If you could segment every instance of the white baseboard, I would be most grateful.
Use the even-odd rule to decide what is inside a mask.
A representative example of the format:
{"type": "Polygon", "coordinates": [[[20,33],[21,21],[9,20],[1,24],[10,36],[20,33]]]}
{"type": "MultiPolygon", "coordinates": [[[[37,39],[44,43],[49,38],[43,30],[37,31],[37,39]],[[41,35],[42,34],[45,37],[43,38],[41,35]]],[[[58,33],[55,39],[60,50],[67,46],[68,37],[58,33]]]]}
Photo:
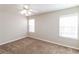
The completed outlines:
{"type": "Polygon", "coordinates": [[[19,40],[28,36],[21,36],[23,37],[19,37],[15,39],[4,42],[0,43],[0,45],[6,44],[14,41],[19,40]]]}
{"type": "MultiPolygon", "coordinates": [[[[38,40],[46,41],[47,42],[55,44],[62,46],[67,47],[74,49],[79,50],[79,48],[66,45],[65,45],[58,43],[48,40],[41,38],[32,36],[28,36],[29,37],[34,38],[38,40]]],[[[27,36],[22,36],[22,37],[17,38],[13,40],[7,41],[3,43],[0,43],[0,45],[6,44],[20,39],[27,37],[27,36]]]]}
{"type": "Polygon", "coordinates": [[[62,46],[67,47],[74,49],[79,50],[79,48],[70,46],[63,44],[65,45],[62,44],[51,41],[45,39],[32,36],[28,36],[32,38],[33,38],[44,41],[55,44],[62,46]]]}

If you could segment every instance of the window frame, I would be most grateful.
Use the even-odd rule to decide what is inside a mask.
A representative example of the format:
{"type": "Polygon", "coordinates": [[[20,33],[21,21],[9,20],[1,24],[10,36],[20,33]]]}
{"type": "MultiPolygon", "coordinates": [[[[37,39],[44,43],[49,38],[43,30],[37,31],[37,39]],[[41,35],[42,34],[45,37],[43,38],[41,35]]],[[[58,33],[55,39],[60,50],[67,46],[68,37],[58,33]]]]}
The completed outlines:
{"type": "MultiPolygon", "coordinates": [[[[78,39],[78,22],[79,20],[78,20],[78,13],[66,14],[66,15],[63,15],[59,17],[59,37],[62,37],[62,38],[76,39],[77,40],[78,39]],[[71,36],[70,37],[68,36],[68,37],[63,36],[63,34],[62,35],[60,35],[61,30],[60,30],[61,25],[60,25],[60,21],[62,17],[67,17],[67,16],[70,17],[70,16],[74,16],[75,15],[77,17],[77,33],[76,34],[77,36],[76,37],[75,36],[72,38],[72,36],[71,36]]],[[[75,35],[75,34],[74,35],[75,35]]]]}
{"type": "Polygon", "coordinates": [[[34,33],[35,32],[35,19],[29,19],[28,24],[28,29],[29,33],[34,33]],[[30,24],[30,20],[32,20],[34,23],[32,24],[30,24]],[[33,31],[30,26],[33,25],[33,31]]]}

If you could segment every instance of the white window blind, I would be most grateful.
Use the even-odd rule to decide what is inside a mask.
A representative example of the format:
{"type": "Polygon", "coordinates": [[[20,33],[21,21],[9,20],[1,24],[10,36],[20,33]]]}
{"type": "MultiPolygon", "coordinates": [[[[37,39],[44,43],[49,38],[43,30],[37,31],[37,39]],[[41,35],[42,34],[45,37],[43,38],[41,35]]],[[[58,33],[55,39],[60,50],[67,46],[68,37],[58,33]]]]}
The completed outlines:
{"type": "Polygon", "coordinates": [[[29,32],[35,32],[35,19],[30,19],[29,22],[29,32]]]}
{"type": "Polygon", "coordinates": [[[69,15],[64,15],[60,17],[59,24],[59,36],[62,37],[70,38],[77,39],[78,37],[78,14],[67,14],[69,15]]]}

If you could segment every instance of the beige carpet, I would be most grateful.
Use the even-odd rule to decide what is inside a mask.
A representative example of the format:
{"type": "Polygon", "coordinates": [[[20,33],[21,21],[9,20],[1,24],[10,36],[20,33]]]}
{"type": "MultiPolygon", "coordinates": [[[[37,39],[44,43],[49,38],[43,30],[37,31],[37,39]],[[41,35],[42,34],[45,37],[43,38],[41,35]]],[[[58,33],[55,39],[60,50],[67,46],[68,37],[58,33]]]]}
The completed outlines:
{"type": "Polygon", "coordinates": [[[79,51],[77,50],[72,49],[67,47],[60,46],[55,44],[53,44],[39,40],[31,38],[26,38],[18,40],[17,41],[6,44],[0,46],[0,53],[7,54],[75,54],[79,53],[79,51]]]}

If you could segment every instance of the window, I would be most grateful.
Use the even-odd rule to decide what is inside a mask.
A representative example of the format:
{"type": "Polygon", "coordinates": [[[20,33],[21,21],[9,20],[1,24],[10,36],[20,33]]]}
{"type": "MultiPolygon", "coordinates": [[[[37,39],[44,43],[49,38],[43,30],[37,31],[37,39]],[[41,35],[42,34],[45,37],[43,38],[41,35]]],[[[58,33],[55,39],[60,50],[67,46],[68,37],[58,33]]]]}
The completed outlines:
{"type": "Polygon", "coordinates": [[[29,22],[29,32],[35,32],[35,19],[30,19],[29,22]]]}
{"type": "Polygon", "coordinates": [[[67,15],[64,15],[60,17],[59,24],[59,36],[62,37],[70,38],[77,39],[78,37],[78,14],[71,14],[67,15]]]}

